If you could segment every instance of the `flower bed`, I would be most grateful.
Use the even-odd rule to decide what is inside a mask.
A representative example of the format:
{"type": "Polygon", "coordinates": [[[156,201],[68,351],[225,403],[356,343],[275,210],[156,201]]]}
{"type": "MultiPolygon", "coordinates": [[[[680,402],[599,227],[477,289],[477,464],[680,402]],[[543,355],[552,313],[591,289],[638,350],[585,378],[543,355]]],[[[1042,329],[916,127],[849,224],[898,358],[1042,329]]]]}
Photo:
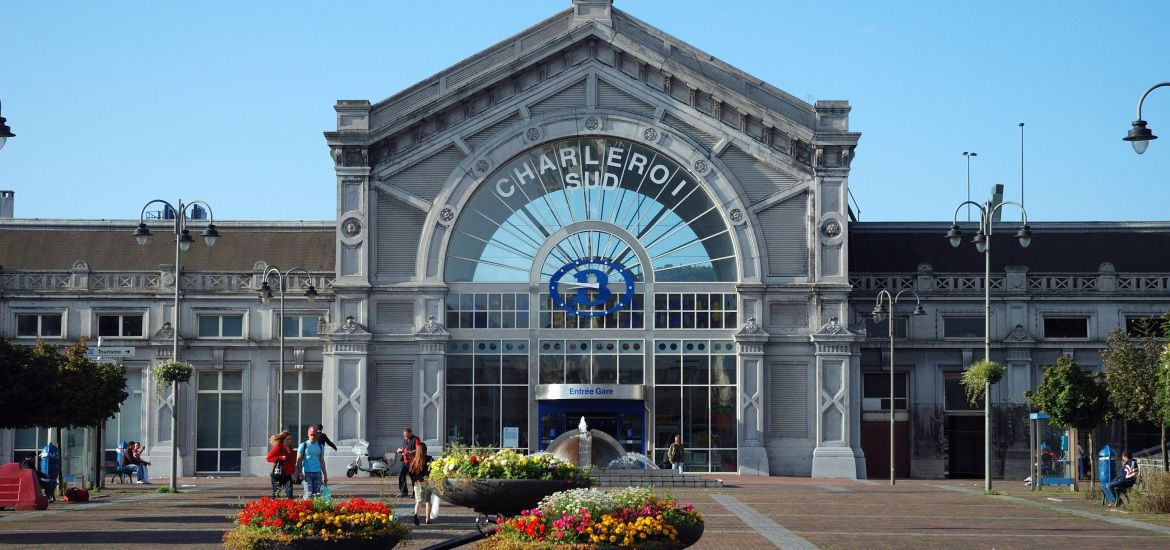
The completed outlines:
{"type": "Polygon", "coordinates": [[[547,453],[524,455],[510,449],[496,450],[488,450],[454,447],[448,449],[443,456],[436,459],[431,463],[429,479],[437,491],[441,493],[444,480],[451,479],[515,479],[538,480],[566,480],[587,478],[587,471],[547,453]]]}
{"type": "Polygon", "coordinates": [[[224,547],[233,550],[247,550],[326,547],[331,548],[356,548],[373,547],[388,548],[404,538],[409,530],[396,522],[389,507],[382,503],[370,502],[357,498],[334,502],[321,499],[306,500],[264,497],[256,501],[249,502],[235,518],[236,528],[224,534],[224,547]]]}
{"type": "Polygon", "coordinates": [[[683,548],[695,543],[702,535],[703,519],[690,504],[680,504],[672,499],[656,497],[649,488],[626,488],[608,492],[591,489],[577,489],[556,493],[542,500],[536,508],[523,511],[520,515],[499,521],[497,534],[480,542],[480,548],[499,550],[515,548],[590,548],[598,547],[683,548]]]}

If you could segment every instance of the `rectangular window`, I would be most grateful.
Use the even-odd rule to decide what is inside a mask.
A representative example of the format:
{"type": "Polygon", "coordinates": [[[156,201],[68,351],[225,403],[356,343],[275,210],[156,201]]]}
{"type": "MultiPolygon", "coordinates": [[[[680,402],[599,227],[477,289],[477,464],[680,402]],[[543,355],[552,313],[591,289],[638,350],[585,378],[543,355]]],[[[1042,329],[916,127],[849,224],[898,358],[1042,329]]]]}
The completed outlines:
{"type": "Polygon", "coordinates": [[[944,334],[946,338],[984,338],[985,321],[983,317],[967,317],[957,316],[951,317],[944,317],[944,334]]]}
{"type": "Polygon", "coordinates": [[[142,421],[142,413],[141,408],[143,395],[142,386],[142,372],[135,370],[127,370],[126,375],[127,384],[125,390],[130,395],[121,405],[119,411],[111,418],[106,420],[103,432],[103,444],[106,460],[113,460],[120,442],[131,441],[143,442],[142,421]]]}
{"type": "MultiPolygon", "coordinates": [[[[869,372],[863,374],[863,411],[890,411],[890,377],[888,372],[869,372]]],[[[908,402],[908,373],[894,373],[894,387],[895,395],[894,404],[895,410],[902,411],[907,410],[908,402]]]]}
{"type": "Polygon", "coordinates": [[[195,472],[200,473],[240,473],[241,467],[243,437],[242,432],[243,421],[242,412],[242,371],[204,371],[197,372],[196,435],[196,459],[195,472]]]}
{"type": "Polygon", "coordinates": [[[143,314],[109,315],[102,314],[98,316],[98,336],[105,337],[143,337],[143,314]]]}
{"type": "Polygon", "coordinates": [[[302,371],[300,372],[284,372],[284,396],[282,428],[288,430],[294,434],[304,434],[309,426],[318,424],[322,416],[322,371],[302,371]]]}
{"type": "MultiPolygon", "coordinates": [[[[528,381],[529,377],[528,342],[521,340],[453,340],[447,343],[446,439],[448,443],[476,446],[499,447],[503,444],[503,433],[506,428],[518,428],[517,448],[528,449],[528,381]]],[[[505,299],[496,300],[492,294],[484,294],[485,300],[476,299],[474,303],[489,307],[503,306],[505,299]]],[[[562,383],[564,374],[563,356],[562,362],[550,370],[559,378],[554,383],[562,383]]],[[[542,378],[547,365],[542,360],[542,378]]]]}
{"type": "MultiPolygon", "coordinates": [[[[867,338],[874,339],[889,338],[889,319],[884,319],[880,322],[874,322],[873,318],[869,316],[863,316],[867,333],[867,338]]],[[[896,317],[894,320],[894,337],[897,339],[903,339],[907,338],[908,319],[904,317],[896,317]]]]}
{"type": "MultiPolygon", "coordinates": [[[[608,315],[586,316],[579,316],[567,311],[553,301],[549,293],[540,294],[539,327],[545,328],[592,329],[643,329],[645,324],[644,295],[640,293],[634,294],[630,304],[608,315]]],[[[606,302],[596,305],[586,306],[577,304],[577,296],[575,292],[562,294],[561,299],[569,308],[578,311],[602,311],[612,308],[618,303],[621,297],[613,293],[606,302]]]]}
{"type": "Polygon", "coordinates": [[[239,338],[243,336],[242,326],[243,324],[243,315],[239,314],[222,314],[220,315],[202,315],[198,316],[198,336],[201,338],[239,338]]]}
{"type": "Polygon", "coordinates": [[[655,293],[654,298],[654,313],[655,329],[735,329],[738,325],[738,295],[733,293],[655,293]]]}
{"type": "Polygon", "coordinates": [[[520,329],[527,329],[529,325],[529,295],[525,293],[453,293],[448,295],[446,304],[446,328],[477,329],[489,328],[520,329]]]}
{"type": "Polygon", "coordinates": [[[1158,338],[1162,336],[1162,330],[1163,320],[1159,317],[1151,316],[1149,317],[1126,317],[1125,322],[1125,326],[1126,334],[1132,338],[1158,338]]]}
{"type": "Polygon", "coordinates": [[[23,337],[50,338],[59,338],[63,337],[63,314],[59,313],[54,313],[50,314],[17,314],[17,337],[23,337]]]}
{"type": "Polygon", "coordinates": [[[1088,317],[1044,317],[1044,337],[1050,339],[1088,339],[1088,317]]]}
{"type": "MultiPolygon", "coordinates": [[[[655,425],[653,457],[660,463],[665,460],[665,453],[676,434],[681,436],[687,449],[686,461],[688,471],[705,472],[737,471],[736,359],[734,342],[723,340],[656,340],[654,344],[655,425]]],[[[684,295],[680,295],[680,301],[685,301],[684,295]]]]}
{"type": "Polygon", "coordinates": [[[310,338],[318,336],[317,330],[319,319],[317,315],[285,314],[283,322],[283,333],[286,338],[310,338]]]}
{"type": "Polygon", "coordinates": [[[944,374],[944,406],[947,411],[979,411],[983,410],[983,400],[979,400],[977,403],[973,404],[968,400],[966,389],[961,382],[963,372],[948,372],[944,374]]]}

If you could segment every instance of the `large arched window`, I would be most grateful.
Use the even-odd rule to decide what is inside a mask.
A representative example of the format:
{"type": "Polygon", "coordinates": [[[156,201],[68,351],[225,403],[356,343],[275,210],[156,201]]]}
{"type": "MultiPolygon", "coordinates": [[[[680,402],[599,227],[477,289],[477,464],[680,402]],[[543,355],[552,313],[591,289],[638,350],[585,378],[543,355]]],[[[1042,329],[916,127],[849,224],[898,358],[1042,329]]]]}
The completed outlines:
{"type": "Polygon", "coordinates": [[[555,141],[522,153],[495,171],[465,205],[449,244],[445,277],[447,282],[530,282],[535,264],[541,264],[537,272],[544,281],[561,265],[585,258],[605,258],[633,271],[643,281],[647,270],[652,270],[652,280],[660,282],[683,281],[736,282],[737,270],[732,236],[719,208],[695,176],[665,155],[640,144],[610,138],[584,137],[555,141]],[[558,237],[544,256],[542,249],[551,238],[573,224],[584,224],[594,229],[558,237]],[[631,244],[613,233],[631,235],[649,259],[648,267],[635,256],[631,244]]]}

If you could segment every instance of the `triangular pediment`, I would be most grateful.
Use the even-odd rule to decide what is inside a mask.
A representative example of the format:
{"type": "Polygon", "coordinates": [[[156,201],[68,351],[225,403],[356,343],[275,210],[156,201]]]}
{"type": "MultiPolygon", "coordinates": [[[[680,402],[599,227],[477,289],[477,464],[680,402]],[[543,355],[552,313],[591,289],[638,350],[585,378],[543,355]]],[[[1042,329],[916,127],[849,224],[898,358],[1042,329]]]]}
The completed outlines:
{"type": "Polygon", "coordinates": [[[791,157],[793,166],[811,168],[815,115],[811,106],[615,8],[604,17],[581,17],[576,11],[580,4],[605,4],[601,2],[577,1],[569,8],[369,108],[368,130],[358,144],[357,136],[340,132],[326,134],[332,145],[364,145],[370,148],[370,166],[397,165],[419,153],[413,150],[448,135],[468,154],[499,131],[505,118],[514,124],[545,111],[580,106],[627,111],[674,128],[707,149],[719,154],[730,135],[747,142],[754,141],[782,157],[791,157]],[[583,81],[563,82],[567,79],[580,79],[580,67],[593,65],[599,70],[595,88],[588,88],[583,81]]]}

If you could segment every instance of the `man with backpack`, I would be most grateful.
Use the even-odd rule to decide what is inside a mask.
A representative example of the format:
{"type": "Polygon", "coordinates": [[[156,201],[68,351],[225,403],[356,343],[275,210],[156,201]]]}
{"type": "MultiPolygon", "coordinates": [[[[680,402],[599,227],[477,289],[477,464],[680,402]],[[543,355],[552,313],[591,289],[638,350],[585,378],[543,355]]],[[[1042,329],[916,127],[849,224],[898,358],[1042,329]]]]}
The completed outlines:
{"type": "Polygon", "coordinates": [[[668,447],[667,454],[667,458],[670,463],[673,470],[677,471],[677,473],[682,474],[684,470],[684,458],[685,448],[681,442],[681,435],[674,435],[674,442],[668,447]]]}
{"type": "Polygon", "coordinates": [[[408,489],[409,487],[407,483],[409,466],[414,457],[419,444],[419,438],[413,434],[411,427],[405,427],[403,431],[404,444],[401,448],[397,449],[402,465],[399,475],[399,497],[408,497],[408,489]]]}
{"type": "Polygon", "coordinates": [[[310,426],[307,431],[308,440],[301,443],[297,448],[296,461],[296,470],[303,478],[303,487],[304,499],[322,495],[322,486],[328,485],[328,477],[324,459],[325,444],[319,439],[319,432],[316,426],[310,426]]]}

